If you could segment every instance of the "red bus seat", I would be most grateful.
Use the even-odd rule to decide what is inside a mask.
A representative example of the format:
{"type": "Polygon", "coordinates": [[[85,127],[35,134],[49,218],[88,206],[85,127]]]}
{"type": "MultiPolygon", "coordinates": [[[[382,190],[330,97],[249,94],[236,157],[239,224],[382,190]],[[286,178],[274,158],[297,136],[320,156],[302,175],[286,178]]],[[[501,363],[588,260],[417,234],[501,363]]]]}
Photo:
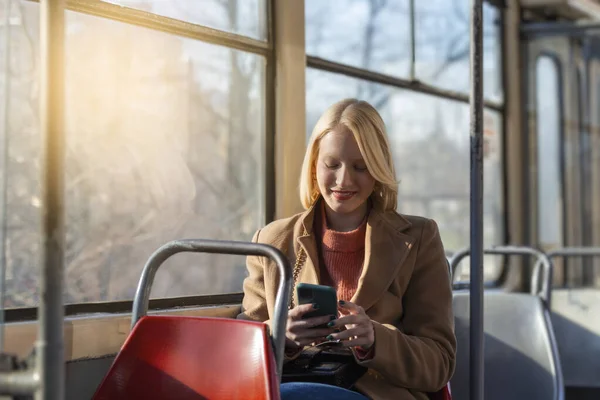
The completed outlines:
{"type": "Polygon", "coordinates": [[[430,393],[427,397],[431,400],[452,400],[450,385],[450,383],[449,382],[446,386],[439,391],[434,393],[430,393]]]}
{"type": "Polygon", "coordinates": [[[167,316],[145,316],[136,324],[94,396],[95,400],[175,399],[186,400],[262,399],[279,400],[279,389],[276,373],[275,359],[266,325],[262,323],[222,318],[167,316]]]}

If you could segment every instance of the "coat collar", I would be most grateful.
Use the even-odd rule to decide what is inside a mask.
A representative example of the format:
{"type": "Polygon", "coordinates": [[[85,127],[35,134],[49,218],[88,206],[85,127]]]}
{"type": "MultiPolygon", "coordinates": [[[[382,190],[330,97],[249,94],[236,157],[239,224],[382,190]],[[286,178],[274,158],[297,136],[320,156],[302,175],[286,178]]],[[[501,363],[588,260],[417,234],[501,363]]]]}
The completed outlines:
{"type": "MultiPolygon", "coordinates": [[[[411,225],[407,219],[394,212],[383,212],[374,207],[370,211],[367,223],[365,245],[365,262],[358,283],[357,290],[351,301],[361,306],[366,310],[372,306],[387,289],[397,275],[415,241],[413,237],[404,233],[411,225]]],[[[306,256],[304,264],[298,277],[298,282],[318,284],[320,274],[318,260],[318,251],[314,233],[315,214],[319,209],[320,198],[300,218],[294,229],[294,253],[298,254],[300,247],[304,249],[306,256]]]]}

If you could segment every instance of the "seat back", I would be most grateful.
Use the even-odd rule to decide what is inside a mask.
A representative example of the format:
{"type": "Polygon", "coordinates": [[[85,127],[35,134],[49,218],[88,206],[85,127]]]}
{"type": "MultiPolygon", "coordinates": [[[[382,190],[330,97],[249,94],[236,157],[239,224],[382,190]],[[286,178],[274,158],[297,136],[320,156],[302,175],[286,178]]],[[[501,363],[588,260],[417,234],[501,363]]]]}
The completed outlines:
{"type": "MultiPolygon", "coordinates": [[[[527,294],[485,291],[484,296],[484,330],[485,334],[484,351],[484,396],[486,400],[514,400],[537,399],[564,400],[564,390],[559,359],[548,312],[542,300],[538,297],[527,294]]],[[[455,373],[451,381],[453,397],[458,399],[469,398],[469,339],[470,335],[469,312],[469,292],[454,292],[453,303],[457,344],[457,363],[455,373]]]]}
{"type": "Polygon", "coordinates": [[[171,316],[144,316],[135,326],[95,394],[95,400],[147,399],[215,400],[234,399],[279,399],[278,381],[275,372],[275,361],[267,326],[261,323],[233,319],[171,316]]]}

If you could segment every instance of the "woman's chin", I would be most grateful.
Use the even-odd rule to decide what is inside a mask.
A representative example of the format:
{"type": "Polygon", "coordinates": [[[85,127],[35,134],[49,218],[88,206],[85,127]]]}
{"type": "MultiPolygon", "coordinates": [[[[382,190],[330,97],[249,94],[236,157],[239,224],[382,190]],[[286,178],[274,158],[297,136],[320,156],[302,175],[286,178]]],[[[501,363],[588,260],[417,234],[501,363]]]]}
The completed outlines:
{"type": "Polygon", "coordinates": [[[357,211],[361,207],[362,203],[352,199],[348,201],[339,201],[335,199],[328,199],[327,203],[329,207],[333,212],[341,214],[350,214],[357,211]]]}

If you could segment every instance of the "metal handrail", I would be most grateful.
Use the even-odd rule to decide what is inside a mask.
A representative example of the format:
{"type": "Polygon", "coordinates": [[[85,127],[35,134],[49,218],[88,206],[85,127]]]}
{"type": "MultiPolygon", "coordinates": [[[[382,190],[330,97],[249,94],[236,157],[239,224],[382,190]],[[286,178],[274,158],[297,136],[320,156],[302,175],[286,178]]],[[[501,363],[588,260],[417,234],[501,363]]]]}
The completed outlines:
{"type": "MultiPolygon", "coordinates": [[[[518,255],[525,256],[529,255],[537,258],[536,266],[533,273],[531,285],[531,294],[540,296],[549,308],[550,302],[550,297],[551,285],[553,274],[553,265],[549,256],[545,253],[535,248],[524,246],[498,246],[492,248],[484,249],[483,253],[490,255],[518,255]],[[544,275],[542,281],[542,287],[539,289],[539,280],[540,282],[539,272],[540,266],[543,267],[543,271],[544,275]]],[[[450,260],[450,264],[452,271],[453,278],[460,262],[470,254],[470,249],[467,248],[460,251],[456,252],[450,260]]],[[[465,282],[457,282],[460,284],[465,282]]]]}
{"type": "MultiPolygon", "coordinates": [[[[551,260],[558,257],[600,257],[600,247],[566,247],[551,251],[546,253],[547,257],[551,260]]],[[[539,274],[540,264],[539,260],[535,263],[533,275],[535,277],[539,274]]],[[[539,284],[537,281],[533,280],[532,284],[539,284]]],[[[550,283],[550,290],[552,285],[550,283]]]]}
{"type": "Polygon", "coordinates": [[[280,250],[268,245],[248,242],[222,241],[199,239],[190,239],[186,240],[175,240],[164,245],[154,252],[148,260],[142,272],[136,292],[133,304],[131,328],[133,328],[140,319],[147,314],[151,289],[157,270],[168,258],[178,253],[187,252],[222,254],[265,256],[275,261],[280,273],[280,279],[275,300],[274,316],[272,320],[272,332],[277,369],[277,375],[280,380],[284,356],[285,336],[286,323],[288,314],[288,307],[292,286],[292,271],[288,260],[280,250]]]}

